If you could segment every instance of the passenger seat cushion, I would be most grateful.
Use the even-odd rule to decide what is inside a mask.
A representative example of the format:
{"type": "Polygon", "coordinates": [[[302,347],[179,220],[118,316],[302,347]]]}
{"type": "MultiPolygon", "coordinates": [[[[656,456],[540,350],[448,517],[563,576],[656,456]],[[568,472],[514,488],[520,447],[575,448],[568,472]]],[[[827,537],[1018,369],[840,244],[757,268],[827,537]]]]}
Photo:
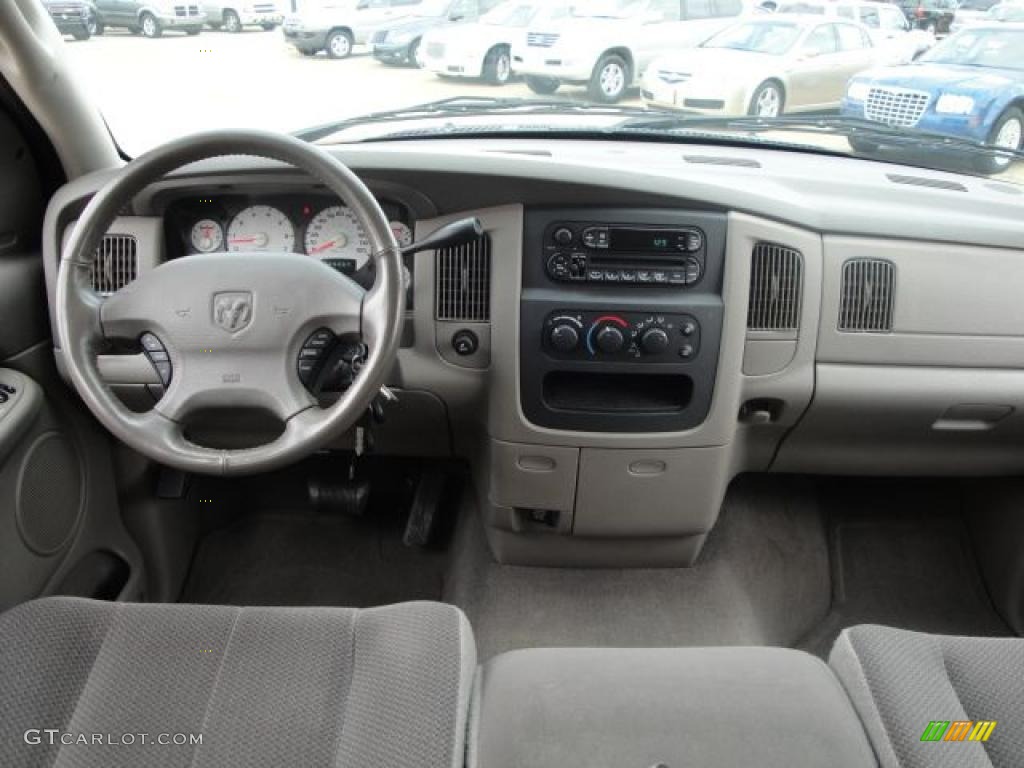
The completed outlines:
{"type": "Polygon", "coordinates": [[[1024,758],[1024,643],[1024,639],[942,636],[863,624],[844,631],[834,645],[829,661],[859,712],[883,768],[1004,768],[1021,765],[1024,758]],[[987,742],[920,741],[930,721],[980,721],[998,721],[987,742]]]}
{"type": "Polygon", "coordinates": [[[841,686],[823,661],[803,652],[776,648],[682,648],[678,649],[553,649],[516,651],[496,656],[481,669],[471,718],[469,768],[591,768],[597,766],[645,768],[662,763],[670,767],[757,766],[761,768],[863,768],[877,765],[862,727],[841,686]]]}
{"type": "Polygon", "coordinates": [[[117,604],[69,598],[50,598],[25,604],[0,615],[0,765],[151,766],[462,766],[466,723],[476,660],[471,631],[463,615],[455,607],[434,603],[413,603],[363,610],[331,608],[242,608],[219,606],[117,604]],[[74,734],[202,733],[201,746],[25,744],[24,731],[51,728],[74,734]]]}

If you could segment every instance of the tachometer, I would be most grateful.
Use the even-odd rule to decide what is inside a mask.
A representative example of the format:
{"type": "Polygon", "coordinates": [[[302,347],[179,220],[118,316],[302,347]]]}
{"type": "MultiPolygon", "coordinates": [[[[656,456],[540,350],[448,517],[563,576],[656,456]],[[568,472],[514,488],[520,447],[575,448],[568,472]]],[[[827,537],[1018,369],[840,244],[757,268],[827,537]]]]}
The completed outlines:
{"type": "Polygon", "coordinates": [[[352,272],[362,267],[367,261],[371,253],[371,245],[364,229],[356,215],[350,208],[343,206],[332,206],[321,211],[309,221],[305,235],[305,249],[307,254],[321,259],[346,272],[352,272]]]}
{"type": "Polygon", "coordinates": [[[220,223],[212,219],[205,218],[196,222],[192,227],[190,237],[193,248],[199,253],[208,253],[216,251],[222,248],[224,241],[224,230],[220,223]]]}
{"type": "Polygon", "coordinates": [[[391,221],[390,226],[398,244],[401,248],[412,244],[413,240],[413,233],[410,227],[402,221],[391,221]]]}
{"type": "Polygon", "coordinates": [[[227,233],[228,250],[233,252],[244,251],[277,252],[294,252],[295,236],[294,226],[285,213],[276,208],[265,205],[254,205],[241,210],[230,222],[227,233]]]}

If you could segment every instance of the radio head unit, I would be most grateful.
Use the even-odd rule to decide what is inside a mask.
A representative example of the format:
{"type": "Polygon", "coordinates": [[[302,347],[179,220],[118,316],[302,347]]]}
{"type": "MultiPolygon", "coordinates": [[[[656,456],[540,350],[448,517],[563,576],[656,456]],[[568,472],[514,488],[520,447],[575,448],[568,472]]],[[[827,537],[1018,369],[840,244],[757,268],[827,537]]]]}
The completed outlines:
{"type": "Polygon", "coordinates": [[[698,227],[669,227],[607,224],[591,222],[555,222],[545,228],[543,250],[546,272],[551,279],[562,282],[608,283],[686,287],[696,284],[703,277],[706,252],[705,233],[698,227]]]}

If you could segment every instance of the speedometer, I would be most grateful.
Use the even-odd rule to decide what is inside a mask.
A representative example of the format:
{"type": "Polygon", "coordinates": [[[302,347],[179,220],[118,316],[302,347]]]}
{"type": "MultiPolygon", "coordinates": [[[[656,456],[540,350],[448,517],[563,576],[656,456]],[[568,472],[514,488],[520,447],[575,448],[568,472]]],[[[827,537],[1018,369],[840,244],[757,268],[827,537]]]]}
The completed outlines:
{"type": "Polygon", "coordinates": [[[350,208],[343,206],[332,206],[321,211],[310,221],[305,234],[305,252],[329,263],[344,272],[350,272],[360,269],[367,261],[371,253],[371,245],[364,229],[358,218],[350,208]]]}
{"type": "Polygon", "coordinates": [[[273,252],[294,252],[295,234],[294,227],[287,215],[278,209],[267,205],[254,205],[241,210],[230,222],[227,233],[228,250],[233,252],[246,251],[273,252]]]}

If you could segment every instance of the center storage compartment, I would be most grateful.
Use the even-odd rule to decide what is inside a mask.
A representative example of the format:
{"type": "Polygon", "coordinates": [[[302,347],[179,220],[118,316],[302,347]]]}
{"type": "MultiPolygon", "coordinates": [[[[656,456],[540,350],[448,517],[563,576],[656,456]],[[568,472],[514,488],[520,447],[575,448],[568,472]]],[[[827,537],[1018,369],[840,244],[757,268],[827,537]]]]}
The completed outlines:
{"type": "Polygon", "coordinates": [[[553,371],[546,374],[543,381],[543,400],[548,407],[559,410],[598,413],[677,413],[689,405],[693,392],[693,380],[688,376],[676,374],[637,374],[573,371],[553,371]]]}

